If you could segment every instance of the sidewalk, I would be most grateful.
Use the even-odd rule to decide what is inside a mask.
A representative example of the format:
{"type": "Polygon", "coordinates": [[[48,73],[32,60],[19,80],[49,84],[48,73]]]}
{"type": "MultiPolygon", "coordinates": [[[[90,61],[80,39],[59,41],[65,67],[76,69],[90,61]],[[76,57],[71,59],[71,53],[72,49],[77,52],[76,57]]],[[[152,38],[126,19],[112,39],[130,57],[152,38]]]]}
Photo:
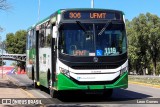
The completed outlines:
{"type": "Polygon", "coordinates": [[[8,80],[6,75],[3,76],[3,79],[1,74],[0,77],[0,98],[32,98],[24,91],[26,90],[22,90],[24,89],[18,87],[18,86],[14,84],[10,81],[8,80]]]}
{"type": "Polygon", "coordinates": [[[19,87],[24,88],[29,88],[33,87],[33,81],[29,79],[27,75],[25,74],[17,74],[19,75],[15,74],[8,74],[10,75],[6,75],[8,80],[9,80],[13,83],[19,87]]]}

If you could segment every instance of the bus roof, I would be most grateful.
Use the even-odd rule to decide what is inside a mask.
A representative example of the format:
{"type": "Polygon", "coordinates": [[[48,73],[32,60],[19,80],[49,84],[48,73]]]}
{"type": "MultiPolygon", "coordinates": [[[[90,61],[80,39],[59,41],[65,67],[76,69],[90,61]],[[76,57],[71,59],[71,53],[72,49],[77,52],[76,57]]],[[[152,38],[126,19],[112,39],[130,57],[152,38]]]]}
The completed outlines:
{"type": "Polygon", "coordinates": [[[59,9],[61,10],[70,11],[74,10],[87,11],[115,11],[125,13],[123,11],[111,9],[107,9],[97,8],[70,8],[66,9],[59,9]]]}
{"type": "Polygon", "coordinates": [[[60,14],[64,11],[77,11],[75,10],[84,11],[114,11],[122,13],[124,16],[124,12],[119,10],[109,9],[95,8],[69,8],[67,9],[61,9],[57,10],[57,11],[46,18],[38,22],[34,25],[29,27],[27,30],[33,29],[34,28],[38,25],[43,23],[48,20],[52,17],[57,16],[55,15],[60,14]]]}

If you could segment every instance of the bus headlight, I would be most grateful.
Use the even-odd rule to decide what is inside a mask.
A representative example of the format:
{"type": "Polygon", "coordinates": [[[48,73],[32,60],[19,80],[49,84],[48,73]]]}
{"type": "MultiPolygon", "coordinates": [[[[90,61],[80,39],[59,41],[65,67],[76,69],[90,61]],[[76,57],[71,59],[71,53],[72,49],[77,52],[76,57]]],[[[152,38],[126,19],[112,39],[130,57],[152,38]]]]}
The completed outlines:
{"type": "Polygon", "coordinates": [[[60,67],[59,68],[60,72],[67,76],[68,77],[70,77],[70,75],[69,71],[60,67]]]}
{"type": "Polygon", "coordinates": [[[125,67],[124,68],[120,70],[120,75],[121,75],[126,72],[128,71],[128,67],[127,66],[125,67]]]}

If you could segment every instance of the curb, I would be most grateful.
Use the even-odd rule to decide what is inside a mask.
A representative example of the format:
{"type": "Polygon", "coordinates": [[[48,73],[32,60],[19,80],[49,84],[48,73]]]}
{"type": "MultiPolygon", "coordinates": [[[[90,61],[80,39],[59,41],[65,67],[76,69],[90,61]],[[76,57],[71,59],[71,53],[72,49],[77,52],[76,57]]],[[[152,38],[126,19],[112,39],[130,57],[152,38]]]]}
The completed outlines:
{"type": "MultiPolygon", "coordinates": [[[[21,91],[22,91],[26,94],[31,98],[37,98],[35,97],[30,93],[25,90],[27,87],[17,85],[19,84],[15,82],[12,82],[17,80],[13,79],[15,80],[9,78],[7,75],[5,75],[7,79],[8,80],[18,87],[19,87],[21,91]]],[[[18,80],[17,82],[19,82],[18,80]]]]}
{"type": "Polygon", "coordinates": [[[147,84],[145,83],[139,82],[129,81],[130,84],[136,84],[140,85],[147,86],[155,88],[160,88],[160,85],[147,84]]]}

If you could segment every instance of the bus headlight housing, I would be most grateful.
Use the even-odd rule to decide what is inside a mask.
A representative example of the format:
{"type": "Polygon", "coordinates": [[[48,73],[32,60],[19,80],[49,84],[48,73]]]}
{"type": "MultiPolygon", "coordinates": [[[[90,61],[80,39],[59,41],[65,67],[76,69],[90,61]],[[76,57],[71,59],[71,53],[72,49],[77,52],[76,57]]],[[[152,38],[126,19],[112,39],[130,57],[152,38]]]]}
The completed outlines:
{"type": "Polygon", "coordinates": [[[122,75],[126,72],[128,71],[128,66],[125,67],[120,70],[120,75],[122,75]]]}
{"type": "Polygon", "coordinates": [[[68,77],[70,77],[70,75],[69,71],[60,67],[59,68],[60,72],[67,76],[68,77]]]}

